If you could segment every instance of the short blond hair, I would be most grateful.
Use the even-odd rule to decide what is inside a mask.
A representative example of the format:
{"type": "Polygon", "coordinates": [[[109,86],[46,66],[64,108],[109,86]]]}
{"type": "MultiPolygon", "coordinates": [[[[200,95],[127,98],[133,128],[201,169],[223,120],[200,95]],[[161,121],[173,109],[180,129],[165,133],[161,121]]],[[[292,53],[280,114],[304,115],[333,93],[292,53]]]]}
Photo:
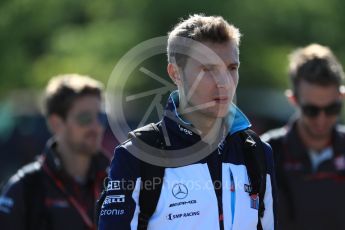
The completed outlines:
{"type": "Polygon", "coordinates": [[[56,114],[65,119],[68,112],[77,98],[88,95],[93,95],[102,98],[103,84],[100,82],[88,76],[81,75],[77,74],[65,74],[61,75],[55,76],[50,79],[45,90],[45,95],[44,112],[47,117],[52,114],[56,114]]]}
{"type": "Polygon", "coordinates": [[[168,34],[167,54],[169,64],[174,62],[181,67],[184,67],[186,60],[186,55],[176,52],[176,46],[178,46],[179,38],[186,38],[191,39],[195,41],[202,42],[207,42],[220,43],[233,42],[239,48],[241,34],[238,28],[233,25],[228,23],[223,17],[219,16],[207,16],[200,14],[196,14],[189,16],[189,18],[178,23],[168,34]]]}

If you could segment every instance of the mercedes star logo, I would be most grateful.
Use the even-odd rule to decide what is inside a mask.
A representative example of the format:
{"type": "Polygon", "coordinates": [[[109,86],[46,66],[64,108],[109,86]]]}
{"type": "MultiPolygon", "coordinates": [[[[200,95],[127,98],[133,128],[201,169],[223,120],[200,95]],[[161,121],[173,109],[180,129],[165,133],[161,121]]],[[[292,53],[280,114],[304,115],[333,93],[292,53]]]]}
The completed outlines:
{"type": "Polygon", "coordinates": [[[182,199],[186,198],[188,194],[188,190],[186,186],[183,184],[181,183],[177,183],[179,184],[175,184],[172,190],[172,193],[174,197],[178,199],[182,199]]]}

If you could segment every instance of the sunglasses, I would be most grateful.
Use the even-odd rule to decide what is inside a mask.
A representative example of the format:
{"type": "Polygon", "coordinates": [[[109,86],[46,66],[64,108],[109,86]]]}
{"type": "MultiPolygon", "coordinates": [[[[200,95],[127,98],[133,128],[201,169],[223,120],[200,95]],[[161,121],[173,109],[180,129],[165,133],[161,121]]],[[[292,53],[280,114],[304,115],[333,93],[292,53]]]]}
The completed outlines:
{"type": "Polygon", "coordinates": [[[342,107],[342,102],[340,101],[336,101],[324,107],[321,107],[310,104],[307,104],[301,105],[302,113],[307,116],[310,117],[316,117],[321,113],[319,112],[324,111],[327,116],[337,115],[340,114],[342,107]]]}
{"type": "Polygon", "coordinates": [[[95,114],[88,112],[81,112],[75,116],[75,121],[76,121],[78,125],[82,126],[86,126],[90,125],[96,120],[103,126],[105,126],[106,122],[106,115],[103,113],[99,113],[95,114]]]}

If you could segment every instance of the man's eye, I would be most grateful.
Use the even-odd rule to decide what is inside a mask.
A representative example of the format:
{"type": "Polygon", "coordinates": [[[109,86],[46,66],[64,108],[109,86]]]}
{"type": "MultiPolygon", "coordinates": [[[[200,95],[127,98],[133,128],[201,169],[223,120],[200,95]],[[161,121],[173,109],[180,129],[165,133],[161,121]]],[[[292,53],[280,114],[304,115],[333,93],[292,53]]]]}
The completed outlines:
{"type": "Polygon", "coordinates": [[[202,67],[202,71],[207,72],[211,71],[211,69],[207,67],[202,67]]]}
{"type": "Polygon", "coordinates": [[[230,66],[229,69],[230,71],[234,71],[238,70],[238,66],[230,66]]]}

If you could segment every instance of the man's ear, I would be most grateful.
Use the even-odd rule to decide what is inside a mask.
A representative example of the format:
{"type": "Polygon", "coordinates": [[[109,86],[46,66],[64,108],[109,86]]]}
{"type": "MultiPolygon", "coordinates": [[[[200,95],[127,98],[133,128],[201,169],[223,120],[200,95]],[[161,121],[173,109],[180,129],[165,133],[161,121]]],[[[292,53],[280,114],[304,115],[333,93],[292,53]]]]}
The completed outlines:
{"type": "Polygon", "coordinates": [[[345,86],[343,85],[342,84],[339,88],[340,95],[340,99],[342,100],[345,99],[345,86]]]}
{"type": "Polygon", "coordinates": [[[178,66],[176,64],[168,63],[167,67],[167,71],[170,77],[174,83],[178,86],[180,86],[182,84],[181,77],[178,66]]]}
{"type": "Polygon", "coordinates": [[[49,116],[47,120],[48,125],[52,133],[55,135],[60,133],[62,129],[64,122],[63,124],[63,119],[59,116],[55,114],[53,114],[49,116]]]}
{"type": "Polygon", "coordinates": [[[291,105],[296,106],[298,105],[296,96],[291,89],[287,89],[286,91],[285,89],[285,96],[286,96],[288,100],[291,105]]]}

